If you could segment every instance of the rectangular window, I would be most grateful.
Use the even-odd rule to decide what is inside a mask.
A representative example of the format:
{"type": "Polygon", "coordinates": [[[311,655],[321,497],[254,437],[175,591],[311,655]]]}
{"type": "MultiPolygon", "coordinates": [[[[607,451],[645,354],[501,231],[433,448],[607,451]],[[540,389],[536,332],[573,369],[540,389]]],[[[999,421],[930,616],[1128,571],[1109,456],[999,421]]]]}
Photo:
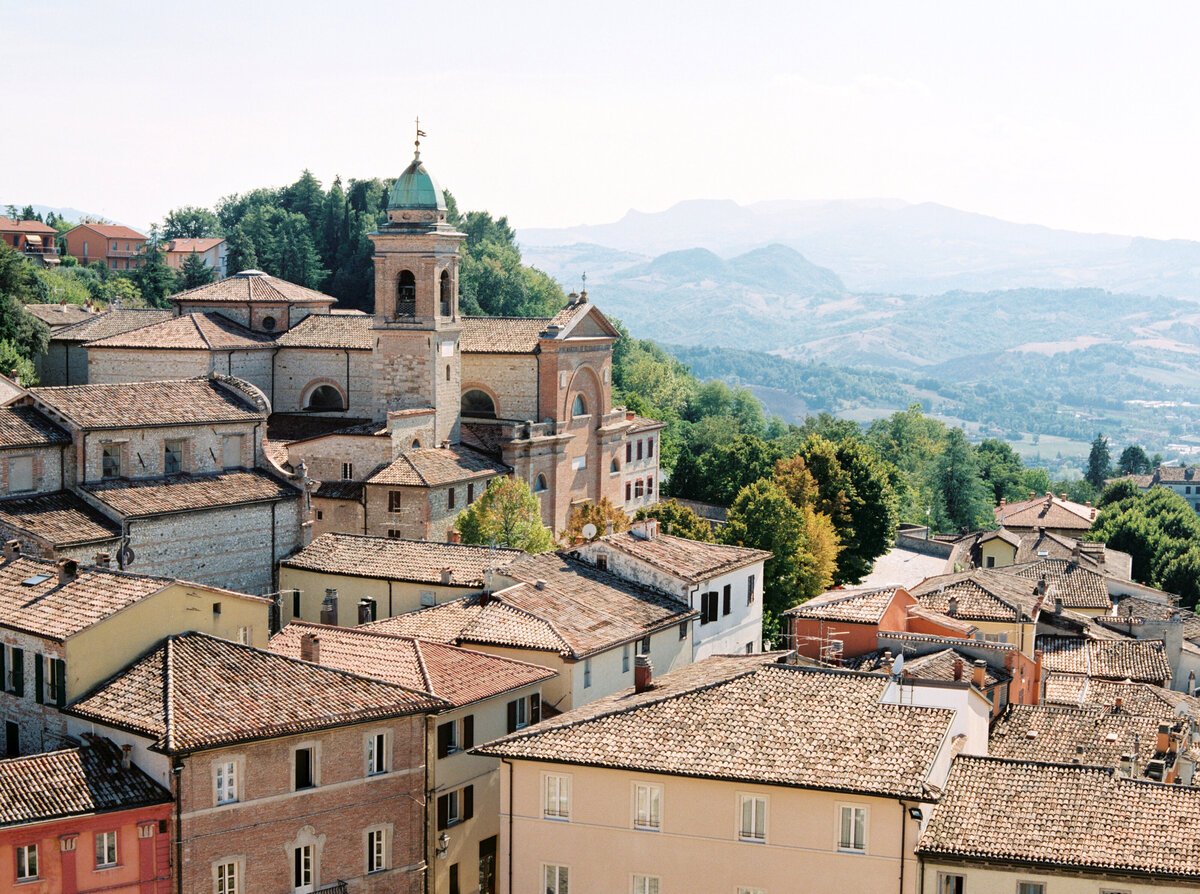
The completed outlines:
{"type": "Polygon", "coordinates": [[[401,509],[401,502],[402,492],[394,490],[388,492],[388,512],[399,512],[401,509]]]}
{"type": "Polygon", "coordinates": [[[584,667],[583,684],[584,688],[590,688],[592,684],[592,666],[590,658],[586,658],[584,662],[584,667]]]}
{"type": "Polygon", "coordinates": [[[708,624],[716,621],[718,617],[720,595],[714,591],[710,591],[702,594],[701,605],[701,624],[708,624]]]}
{"type": "Polygon", "coordinates": [[[654,481],[653,477],[651,476],[646,478],[646,496],[648,497],[653,495],[654,481]]]}
{"type": "Polygon", "coordinates": [[[449,867],[449,894],[460,894],[459,871],[459,866],[456,862],[449,867]]]}
{"type": "Polygon", "coordinates": [[[1045,884],[1036,882],[1018,882],[1017,889],[1018,894],[1045,894],[1045,884]]]}
{"type": "Polygon", "coordinates": [[[4,672],[5,690],[17,696],[24,696],[24,650],[11,646],[0,646],[0,661],[3,665],[0,670],[4,672]]]}
{"type": "Polygon", "coordinates": [[[508,702],[507,707],[507,731],[510,733],[528,726],[529,722],[528,703],[525,698],[521,698],[508,702]]]}
{"type": "Polygon", "coordinates": [[[16,880],[34,879],[38,877],[38,853],[36,844],[16,847],[16,880]]]}
{"type": "Polygon", "coordinates": [[[293,852],[294,862],[294,890],[299,891],[311,891],[314,884],[314,861],[313,844],[296,847],[293,852]]]}
{"type": "Polygon", "coordinates": [[[649,635],[647,635],[640,640],[638,648],[638,654],[645,655],[650,655],[651,639],[649,635]]]}
{"type": "Polygon", "coordinates": [[[367,774],[371,776],[388,772],[388,738],[385,732],[373,733],[367,737],[367,774]]]}
{"type": "Polygon", "coordinates": [[[766,798],[757,796],[743,795],[741,799],[740,839],[744,840],[761,842],[765,841],[766,807],[766,798]]]}
{"type": "Polygon", "coordinates": [[[456,502],[456,489],[452,487],[448,489],[447,503],[447,507],[451,509],[455,508],[456,502]]]}
{"type": "Polygon", "coordinates": [[[253,628],[250,626],[242,626],[238,628],[237,638],[237,642],[243,645],[252,645],[253,637],[253,628]]]}
{"type": "Polygon", "coordinates": [[[841,805],[840,810],[839,839],[839,850],[865,851],[867,812],[865,807],[850,805],[841,805]]]}
{"type": "Polygon", "coordinates": [[[635,789],[635,811],[634,824],[637,829],[657,831],[661,829],[661,811],[662,787],[657,785],[643,784],[636,784],[635,789]]]}
{"type": "Polygon", "coordinates": [[[222,440],[222,468],[227,469],[238,468],[243,465],[242,456],[242,435],[225,435],[222,440]]]}
{"type": "Polygon", "coordinates": [[[659,894],[659,877],[639,875],[634,875],[632,890],[633,894],[659,894]]]}
{"type": "Polygon", "coordinates": [[[294,789],[298,790],[310,788],[315,786],[315,753],[312,747],[294,749],[294,789]]]}
{"type": "Polygon", "coordinates": [[[432,606],[436,604],[436,592],[431,590],[421,590],[419,594],[420,606],[432,606]]]}
{"type": "Polygon", "coordinates": [[[562,775],[546,774],[544,785],[544,817],[563,820],[569,819],[570,813],[570,777],[562,775]]]}
{"type": "Polygon", "coordinates": [[[353,480],[353,462],[342,462],[341,467],[341,476],[342,480],[353,480]]]}
{"type": "Polygon", "coordinates": [[[987,556],[985,560],[985,568],[991,568],[995,567],[995,556],[987,556]]]}
{"type": "Polygon", "coordinates": [[[238,796],[237,763],[232,761],[217,763],[215,774],[215,788],[216,804],[222,804],[237,802],[238,796]]]}
{"type": "Polygon", "coordinates": [[[239,894],[239,887],[238,864],[233,862],[216,865],[216,894],[239,894]]]}
{"type": "Polygon", "coordinates": [[[367,837],[367,873],[382,871],[387,869],[386,838],[386,831],[382,829],[368,830],[367,837]]]}
{"type": "Polygon", "coordinates": [[[171,475],[181,473],[183,466],[183,442],[177,440],[164,442],[164,456],[163,471],[164,475],[171,475]]]}
{"type": "Polygon", "coordinates": [[[757,888],[743,887],[739,886],[737,889],[737,894],[766,894],[765,889],[757,888]]]}
{"type": "Polygon", "coordinates": [[[633,449],[632,442],[627,442],[626,447],[626,463],[632,462],[632,453],[633,449]]]}
{"type": "Polygon", "coordinates": [[[388,529],[387,534],[387,538],[392,539],[403,539],[403,532],[398,529],[388,529]]]}
{"type": "Polygon", "coordinates": [[[587,465],[587,457],[584,455],[572,459],[571,464],[572,469],[577,471],[586,469],[587,465]]]}
{"type": "Polygon", "coordinates": [[[682,640],[686,639],[688,630],[688,622],[685,620],[680,623],[679,628],[679,638],[682,642],[682,640]]]}
{"type": "Polygon", "coordinates": [[[639,461],[643,459],[643,441],[639,439],[636,443],[636,457],[639,461]]]}
{"type": "Polygon", "coordinates": [[[546,894],[569,894],[569,875],[567,866],[543,864],[544,885],[546,894]]]}
{"type": "Polygon", "coordinates": [[[32,490],[34,486],[33,479],[33,457],[29,456],[13,457],[9,462],[8,477],[8,491],[13,493],[32,490]]]}
{"type": "Polygon", "coordinates": [[[97,869],[117,865],[117,831],[95,833],[95,865],[97,869]]]}
{"type": "Polygon", "coordinates": [[[622,648],[622,673],[628,673],[630,666],[630,648],[629,644],[625,644],[622,648]]]}
{"type": "Polygon", "coordinates": [[[652,437],[646,440],[646,454],[647,458],[653,458],[654,454],[654,438],[652,437]]]}
{"type": "Polygon", "coordinates": [[[753,604],[755,596],[756,575],[752,574],[748,576],[747,593],[747,605],[753,604]]]}
{"type": "Polygon", "coordinates": [[[722,603],[722,615],[729,615],[731,612],[731,585],[727,584],[723,586],[722,603]]]}
{"type": "Polygon", "coordinates": [[[596,556],[596,562],[597,568],[604,571],[608,571],[608,559],[607,555],[601,554],[596,556]]]}
{"type": "Polygon", "coordinates": [[[964,876],[956,874],[938,873],[937,894],[964,894],[964,876]]]}
{"type": "Polygon", "coordinates": [[[107,444],[102,446],[102,477],[107,478],[120,477],[121,473],[121,445],[117,444],[107,444]]]}
{"type": "Polygon", "coordinates": [[[460,751],[458,720],[452,720],[437,726],[437,754],[440,759],[460,751]]]}
{"type": "Polygon", "coordinates": [[[644,484],[643,479],[639,478],[635,480],[634,492],[634,496],[639,499],[644,495],[644,484]]]}
{"type": "Polygon", "coordinates": [[[471,505],[474,501],[475,495],[475,487],[474,483],[468,483],[467,488],[467,498],[466,496],[467,505],[471,505]]]}
{"type": "Polygon", "coordinates": [[[625,499],[628,503],[632,498],[632,483],[626,480],[625,485],[625,499]]]}
{"type": "Polygon", "coordinates": [[[469,785],[461,789],[449,792],[439,797],[437,803],[438,814],[437,819],[438,829],[441,830],[473,818],[473,786],[469,785]]]}

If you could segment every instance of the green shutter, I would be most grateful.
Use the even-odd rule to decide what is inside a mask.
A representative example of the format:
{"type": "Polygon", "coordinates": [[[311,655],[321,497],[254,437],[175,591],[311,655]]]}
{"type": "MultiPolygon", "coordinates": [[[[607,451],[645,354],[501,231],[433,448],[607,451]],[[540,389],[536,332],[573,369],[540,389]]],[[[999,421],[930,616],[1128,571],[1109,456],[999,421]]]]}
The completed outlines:
{"type": "Polygon", "coordinates": [[[12,691],[15,696],[24,696],[24,655],[23,650],[15,647],[12,650],[12,658],[13,662],[12,673],[12,691]]]}
{"type": "Polygon", "coordinates": [[[37,704],[42,704],[44,701],[44,667],[43,656],[39,653],[35,653],[35,661],[34,665],[35,675],[35,687],[34,696],[37,704]]]}
{"type": "Polygon", "coordinates": [[[55,700],[56,707],[64,707],[66,703],[65,661],[58,659],[54,659],[52,664],[53,668],[55,700]]]}

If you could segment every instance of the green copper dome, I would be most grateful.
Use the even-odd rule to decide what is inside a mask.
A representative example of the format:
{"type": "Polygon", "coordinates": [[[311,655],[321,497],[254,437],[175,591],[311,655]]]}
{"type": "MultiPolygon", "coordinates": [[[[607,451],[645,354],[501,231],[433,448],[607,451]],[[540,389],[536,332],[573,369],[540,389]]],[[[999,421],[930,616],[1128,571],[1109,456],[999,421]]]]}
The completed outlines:
{"type": "Polygon", "coordinates": [[[387,205],[388,210],[433,210],[446,211],[446,204],[442,190],[417,156],[397,180],[392,188],[387,205]]]}

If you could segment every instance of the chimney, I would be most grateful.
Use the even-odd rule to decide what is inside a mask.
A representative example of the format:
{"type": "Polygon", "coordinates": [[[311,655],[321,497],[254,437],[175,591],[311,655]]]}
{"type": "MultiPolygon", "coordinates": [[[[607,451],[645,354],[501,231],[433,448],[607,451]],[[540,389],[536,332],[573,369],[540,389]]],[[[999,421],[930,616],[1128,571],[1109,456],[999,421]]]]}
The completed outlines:
{"type": "Polygon", "coordinates": [[[335,626],[338,624],[338,592],[336,588],[327,588],[325,592],[325,597],[322,603],[320,611],[320,623],[335,626]]]}
{"type": "Polygon", "coordinates": [[[893,674],[894,660],[891,650],[885,650],[881,656],[880,665],[882,671],[889,676],[893,674]]]}
{"type": "Polygon", "coordinates": [[[443,440],[440,445],[442,449],[449,449],[450,445],[450,440],[443,440]]]}
{"type": "Polygon", "coordinates": [[[129,769],[131,765],[131,757],[132,745],[128,744],[124,744],[120,747],[122,752],[121,759],[121,766],[125,769],[129,769]]]}
{"type": "Polygon", "coordinates": [[[631,527],[630,532],[636,537],[643,540],[654,540],[658,532],[658,520],[653,518],[648,518],[633,523],[631,527]]]}
{"type": "Polygon", "coordinates": [[[1054,598],[1054,614],[1061,615],[1063,611],[1063,602],[1061,596],[1056,595],[1054,598]]]}
{"type": "Polygon", "coordinates": [[[1188,684],[1187,694],[1194,695],[1196,688],[1196,675],[1194,670],[1190,670],[1188,676],[1188,684]]]}
{"type": "Polygon", "coordinates": [[[320,651],[319,644],[319,639],[315,634],[309,633],[301,634],[300,641],[300,659],[307,662],[314,663],[318,663],[320,651]]]}
{"type": "Polygon", "coordinates": [[[958,599],[956,595],[951,595],[948,601],[947,614],[952,617],[956,616],[958,611],[958,599]]]}
{"type": "Polygon", "coordinates": [[[1158,727],[1156,743],[1156,753],[1168,753],[1172,750],[1171,747],[1170,725],[1166,723],[1160,723],[1158,727]]]}
{"type": "Polygon", "coordinates": [[[1002,508],[1006,506],[1006,497],[1001,496],[1000,501],[1000,507],[1002,508]]]}
{"type": "Polygon", "coordinates": [[[1090,520],[1095,520],[1096,516],[1096,511],[1095,507],[1092,507],[1090,511],[1090,517],[1089,515],[1090,520]]]}
{"type": "Polygon", "coordinates": [[[636,693],[641,693],[646,691],[652,687],[653,673],[653,667],[649,655],[637,655],[635,658],[635,683],[634,687],[636,693]]]}
{"type": "Polygon", "coordinates": [[[1033,704],[1037,704],[1041,701],[1043,666],[1043,654],[1042,650],[1035,650],[1034,655],[1035,662],[1034,679],[1034,700],[1033,704]]]}
{"type": "Polygon", "coordinates": [[[74,581],[78,575],[78,562],[73,559],[65,558],[59,560],[57,564],[59,584],[64,585],[74,581]]]}
{"type": "Polygon", "coordinates": [[[4,559],[8,561],[19,557],[21,552],[21,547],[20,540],[9,540],[4,543],[4,559]]]}
{"type": "Polygon", "coordinates": [[[360,625],[372,622],[375,618],[375,600],[368,598],[361,598],[357,605],[357,610],[358,624],[360,625]]]}
{"type": "Polygon", "coordinates": [[[986,670],[987,665],[985,660],[975,660],[973,664],[973,673],[972,684],[981,691],[985,688],[986,670]]]}
{"type": "Polygon", "coordinates": [[[1123,697],[1117,696],[1114,703],[1114,711],[1121,711],[1123,704],[1123,697]]]}
{"type": "Polygon", "coordinates": [[[444,585],[450,585],[452,578],[452,569],[448,567],[441,569],[441,583],[444,585]]]}
{"type": "Polygon", "coordinates": [[[455,528],[451,528],[449,531],[449,542],[457,544],[461,542],[461,533],[455,528]]]}
{"type": "Polygon", "coordinates": [[[633,410],[626,410],[626,421],[633,421],[636,415],[633,410]]]}
{"type": "Polygon", "coordinates": [[[1029,499],[1032,500],[1036,497],[1036,493],[1035,492],[1031,490],[1029,493],[1029,499]]]}
{"type": "Polygon", "coordinates": [[[537,579],[535,582],[535,588],[540,591],[544,590],[547,582],[543,579],[537,579]]]}
{"type": "Polygon", "coordinates": [[[1066,492],[1064,492],[1060,494],[1060,498],[1062,502],[1067,502],[1067,498],[1068,496],[1066,492]]]}
{"type": "Polygon", "coordinates": [[[614,532],[614,524],[612,520],[606,521],[606,526],[605,530],[606,536],[611,536],[614,532]]]}
{"type": "Polygon", "coordinates": [[[1073,763],[1080,764],[1083,762],[1083,757],[1085,750],[1083,744],[1077,744],[1075,747],[1075,755],[1073,759],[1073,763]]]}
{"type": "Polygon", "coordinates": [[[964,663],[962,659],[957,657],[954,659],[953,670],[953,677],[955,681],[960,681],[963,679],[964,663]]]}
{"type": "Polygon", "coordinates": [[[94,563],[97,567],[109,569],[111,562],[111,558],[109,552],[98,552],[94,558],[94,563]]]}

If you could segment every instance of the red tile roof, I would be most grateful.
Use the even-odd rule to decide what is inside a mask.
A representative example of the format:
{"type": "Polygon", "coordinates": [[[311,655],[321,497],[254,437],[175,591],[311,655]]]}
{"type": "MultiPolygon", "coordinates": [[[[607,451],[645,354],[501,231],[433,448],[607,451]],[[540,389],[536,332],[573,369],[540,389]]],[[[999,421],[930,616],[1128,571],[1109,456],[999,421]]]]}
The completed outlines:
{"type": "Polygon", "coordinates": [[[128,518],[193,511],[260,502],[301,499],[300,489],[259,470],[233,470],[225,472],[195,475],[182,474],[165,477],[144,479],[111,479],[85,484],[81,488],[119,515],[128,518]]]}
{"type": "Polygon", "coordinates": [[[463,587],[482,586],[485,571],[507,563],[524,555],[520,550],[461,544],[408,540],[335,533],[321,534],[300,551],[281,562],[282,566],[326,573],[440,584],[443,570],[450,570],[452,584],[463,587]]]}
{"type": "Polygon", "coordinates": [[[271,349],[276,341],[269,336],[254,331],[218,313],[190,313],[131,331],[88,342],[88,350],[95,348],[130,348],[172,350],[200,350],[211,351],[271,349]]]}
{"type": "MultiPolygon", "coordinates": [[[[770,552],[734,546],[691,540],[659,532],[651,539],[645,539],[632,532],[628,531],[604,536],[594,542],[622,552],[684,580],[696,583],[772,558],[770,552]]],[[[596,548],[590,544],[586,549],[590,553],[596,548]]]]}
{"type": "Polygon", "coordinates": [[[1090,529],[1096,509],[1048,495],[995,507],[994,512],[996,523],[1011,528],[1024,528],[1035,529],[1039,527],[1085,531],[1090,529]]]}
{"type": "Polygon", "coordinates": [[[332,305],[336,299],[320,292],[253,270],[247,270],[209,284],[203,285],[171,296],[172,301],[178,303],[194,302],[299,304],[332,305]]]}
{"type": "Polygon", "coordinates": [[[373,347],[374,341],[371,330],[373,319],[368,316],[332,314],[310,314],[279,337],[277,344],[282,347],[320,348],[370,351],[373,347]]]}
{"type": "Polygon", "coordinates": [[[85,321],[96,315],[93,311],[80,305],[74,304],[69,304],[46,303],[47,304],[30,304],[24,305],[25,310],[45,323],[53,329],[59,329],[85,321]]]}
{"type": "Polygon", "coordinates": [[[93,543],[100,543],[120,538],[120,526],[68,490],[27,496],[0,499],[0,528],[15,533],[25,533],[57,549],[93,543]]]}
{"type": "Polygon", "coordinates": [[[787,610],[784,614],[796,617],[857,623],[878,624],[893,601],[899,588],[889,587],[880,589],[856,589],[828,591],[800,605],[787,610]]]}
{"type": "Polygon", "coordinates": [[[1078,637],[1051,635],[1038,635],[1035,646],[1043,652],[1043,667],[1048,671],[1058,671],[1108,679],[1160,684],[1171,679],[1171,670],[1166,657],[1164,643],[1160,640],[1095,640],[1078,637]]]}
{"type": "Polygon", "coordinates": [[[0,215],[0,232],[16,232],[56,236],[58,231],[54,228],[38,220],[16,220],[0,215]]]}
{"type": "Polygon", "coordinates": [[[171,240],[167,243],[166,251],[170,252],[185,253],[195,252],[200,253],[206,252],[219,245],[225,241],[223,237],[207,237],[205,238],[179,238],[171,240]]]}
{"type": "Polygon", "coordinates": [[[32,405],[0,407],[0,449],[39,446],[52,446],[71,443],[70,434],[32,405]]]}
{"type": "Polygon", "coordinates": [[[156,425],[182,425],[223,422],[248,422],[262,420],[268,406],[255,405],[255,398],[265,402],[265,397],[248,383],[230,377],[219,376],[162,381],[31,388],[35,399],[82,428],[94,429],[103,428],[115,429],[156,425]]]}
{"type": "Polygon", "coordinates": [[[551,319],[541,318],[486,317],[462,317],[463,330],[459,340],[461,353],[531,354],[536,352],[540,335],[550,323],[551,319]]]}
{"type": "Polygon", "coordinates": [[[366,479],[368,483],[420,487],[431,487],[505,475],[511,471],[510,467],[491,458],[480,452],[461,445],[452,445],[448,447],[412,449],[403,451],[396,459],[366,479]]]}
{"type": "Polygon", "coordinates": [[[172,310],[142,309],[111,309],[93,315],[86,320],[58,330],[52,334],[51,341],[70,342],[85,342],[97,340],[171,319],[175,316],[172,310]]]}
{"type": "Polygon", "coordinates": [[[86,223],[77,226],[68,232],[68,234],[79,228],[87,228],[109,239],[116,239],[147,240],[146,236],[131,228],[120,225],[92,223],[86,223]]]}

